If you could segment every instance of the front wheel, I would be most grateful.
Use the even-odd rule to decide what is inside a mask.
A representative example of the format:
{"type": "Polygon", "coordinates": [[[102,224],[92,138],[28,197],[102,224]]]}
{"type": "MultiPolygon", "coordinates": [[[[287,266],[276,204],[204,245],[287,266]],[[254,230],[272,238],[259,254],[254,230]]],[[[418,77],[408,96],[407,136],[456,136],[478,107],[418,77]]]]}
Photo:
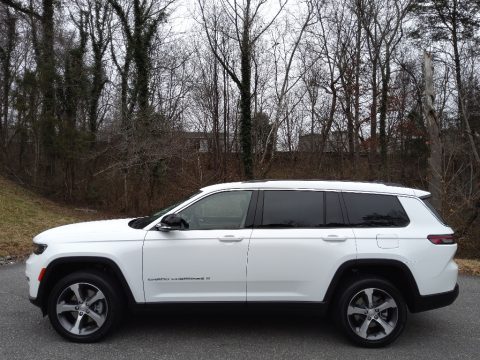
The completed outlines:
{"type": "Polygon", "coordinates": [[[391,343],[400,335],[405,326],[407,315],[407,308],[404,300],[400,292],[389,282],[383,279],[369,278],[364,278],[353,282],[346,286],[340,296],[337,310],[337,314],[340,319],[341,328],[348,338],[357,344],[366,347],[380,347],[391,343]]]}
{"type": "Polygon", "coordinates": [[[48,314],[52,325],[59,334],[72,341],[79,342],[92,342],[97,341],[106,336],[118,321],[122,310],[121,301],[122,299],[114,280],[109,276],[100,272],[75,272],[60,280],[53,289],[49,297],[48,314]]]}

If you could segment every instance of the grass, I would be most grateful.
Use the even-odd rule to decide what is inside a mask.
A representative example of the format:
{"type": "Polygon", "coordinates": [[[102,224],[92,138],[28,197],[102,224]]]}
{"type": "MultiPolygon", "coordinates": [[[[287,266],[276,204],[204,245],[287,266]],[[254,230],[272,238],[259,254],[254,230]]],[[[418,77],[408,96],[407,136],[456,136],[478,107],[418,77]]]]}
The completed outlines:
{"type": "Polygon", "coordinates": [[[480,260],[466,259],[455,259],[459,267],[459,269],[461,273],[466,274],[480,276],[480,260]]]}
{"type": "MultiPolygon", "coordinates": [[[[32,238],[39,233],[50,228],[66,224],[97,219],[104,218],[104,215],[75,209],[67,206],[63,206],[42,197],[10,181],[0,177],[0,257],[12,256],[14,258],[23,258],[31,252],[32,244],[32,238]]],[[[480,276],[480,260],[456,259],[462,273],[480,276]]]]}
{"type": "Polygon", "coordinates": [[[32,238],[39,233],[50,228],[71,223],[97,219],[101,217],[99,214],[75,209],[65,206],[60,205],[44,198],[10,181],[0,177],[0,257],[12,256],[14,258],[19,258],[23,257],[31,252],[32,244],[32,238]]]}

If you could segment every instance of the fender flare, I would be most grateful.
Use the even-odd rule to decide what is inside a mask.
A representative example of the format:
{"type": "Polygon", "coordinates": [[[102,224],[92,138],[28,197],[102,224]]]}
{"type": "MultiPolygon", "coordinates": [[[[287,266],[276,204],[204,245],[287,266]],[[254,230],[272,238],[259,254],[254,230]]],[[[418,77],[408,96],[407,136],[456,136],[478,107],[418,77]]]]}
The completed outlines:
{"type": "Polygon", "coordinates": [[[105,266],[113,271],[114,275],[118,280],[120,286],[126,297],[127,302],[129,306],[134,306],[136,302],[132,292],[119,266],[110,258],[95,256],[71,256],[67,257],[63,257],[55,259],[48,264],[43,278],[40,283],[36,299],[31,302],[40,307],[44,316],[47,314],[47,300],[50,291],[54,285],[53,281],[57,278],[55,270],[66,264],[74,266],[77,264],[85,263],[105,266]]]}
{"type": "Polygon", "coordinates": [[[342,285],[340,280],[350,272],[355,273],[360,272],[363,267],[388,267],[397,269],[401,272],[409,289],[409,293],[404,295],[408,304],[411,309],[414,309],[416,301],[421,297],[419,291],[416,281],[411,271],[407,265],[399,260],[387,259],[357,259],[347,261],[341,265],[339,267],[336,271],[324,296],[324,302],[331,304],[337,289],[342,285]]]}

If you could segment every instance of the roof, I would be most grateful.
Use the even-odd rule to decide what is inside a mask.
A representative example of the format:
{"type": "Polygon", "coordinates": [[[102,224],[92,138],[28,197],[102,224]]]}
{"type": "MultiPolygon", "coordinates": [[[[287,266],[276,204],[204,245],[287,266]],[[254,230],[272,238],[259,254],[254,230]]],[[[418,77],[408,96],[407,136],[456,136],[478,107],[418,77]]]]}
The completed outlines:
{"type": "Polygon", "coordinates": [[[412,188],[404,187],[398,184],[393,184],[374,182],[331,181],[317,180],[252,180],[254,181],[224,183],[208,186],[201,189],[203,191],[212,191],[228,189],[305,189],[326,190],[349,191],[353,191],[390,194],[414,196],[421,197],[431,195],[426,191],[412,188]]]}

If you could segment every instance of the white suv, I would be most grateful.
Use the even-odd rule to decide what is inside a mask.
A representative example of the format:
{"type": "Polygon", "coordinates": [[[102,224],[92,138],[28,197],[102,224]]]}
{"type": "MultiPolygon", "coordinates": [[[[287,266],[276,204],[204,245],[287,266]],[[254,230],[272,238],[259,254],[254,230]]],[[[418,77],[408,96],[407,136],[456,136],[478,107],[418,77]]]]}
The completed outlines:
{"type": "Polygon", "coordinates": [[[427,200],[430,194],[420,190],[379,183],[324,181],[250,181],[209,186],[182,202],[148,217],[92,222],[63,226],[43,232],[34,238],[35,250],[28,260],[26,268],[31,301],[42,309],[44,315],[48,314],[54,328],[67,339],[80,342],[98,341],[114,328],[124,308],[141,308],[147,305],[173,303],[243,303],[248,305],[271,303],[295,303],[333,314],[346,335],[358,344],[371,347],[385,345],[397,338],[404,328],[408,311],[417,312],[445,306],[452,303],[458,295],[457,274],[458,268],[453,259],[457,248],[452,229],[445,224],[427,200]]]}

